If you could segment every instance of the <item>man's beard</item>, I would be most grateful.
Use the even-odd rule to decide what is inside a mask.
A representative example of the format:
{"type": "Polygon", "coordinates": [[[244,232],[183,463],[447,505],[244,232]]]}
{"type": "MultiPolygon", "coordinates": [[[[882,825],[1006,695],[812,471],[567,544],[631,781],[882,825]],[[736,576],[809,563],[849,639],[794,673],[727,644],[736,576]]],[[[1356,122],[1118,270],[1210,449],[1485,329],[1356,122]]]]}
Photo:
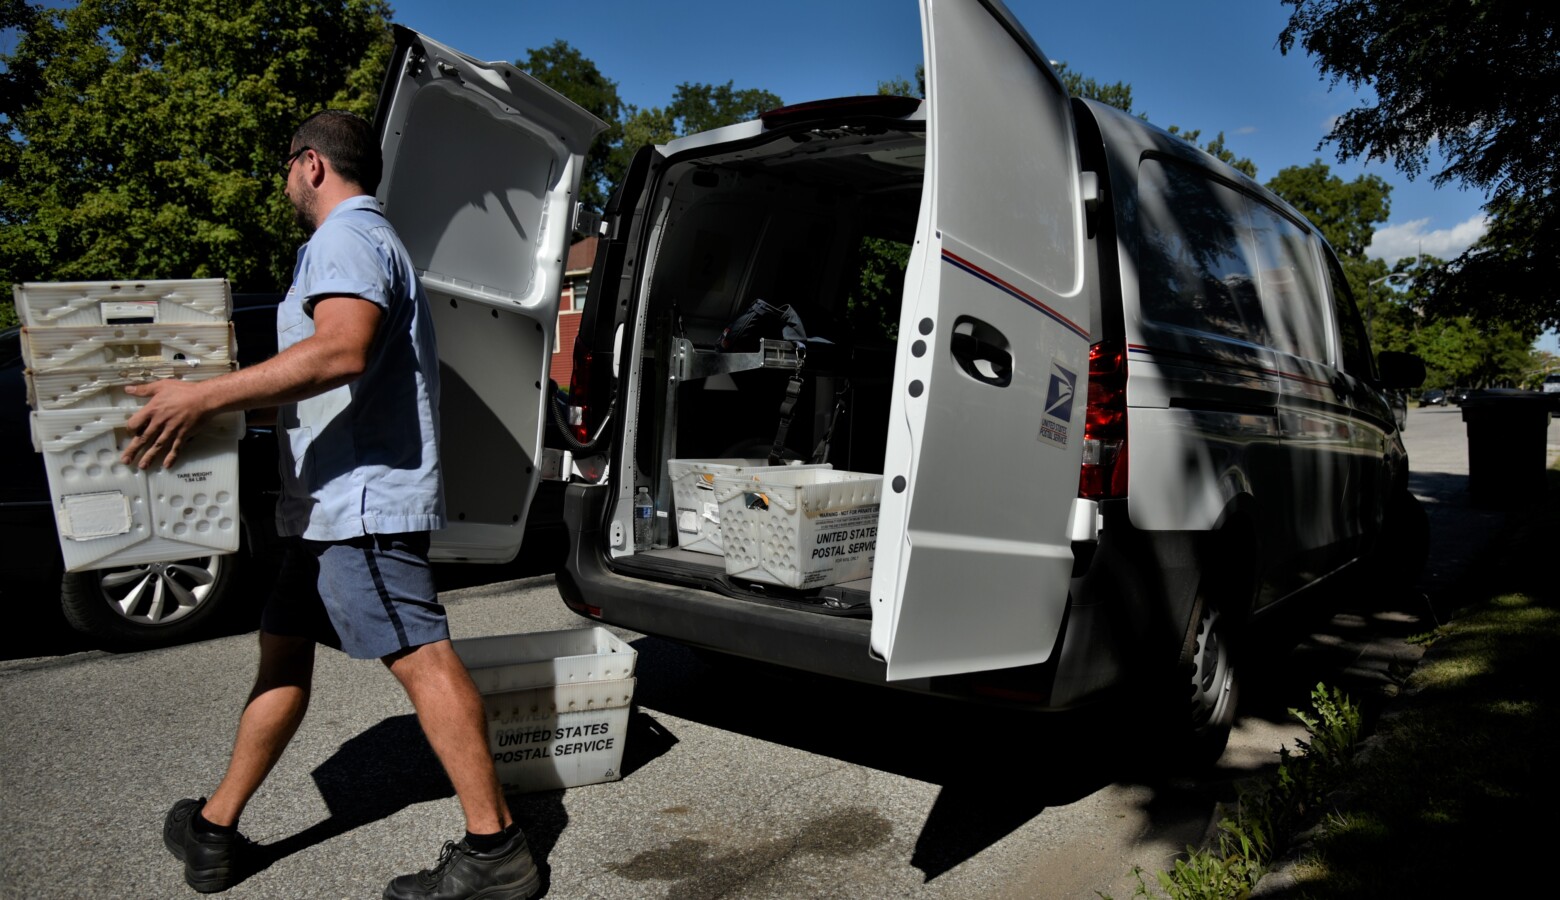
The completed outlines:
{"type": "Polygon", "coordinates": [[[312,187],[305,185],[298,188],[298,196],[292,203],[295,213],[295,219],[300,228],[307,234],[312,234],[316,229],[315,210],[317,202],[317,193],[312,187]]]}

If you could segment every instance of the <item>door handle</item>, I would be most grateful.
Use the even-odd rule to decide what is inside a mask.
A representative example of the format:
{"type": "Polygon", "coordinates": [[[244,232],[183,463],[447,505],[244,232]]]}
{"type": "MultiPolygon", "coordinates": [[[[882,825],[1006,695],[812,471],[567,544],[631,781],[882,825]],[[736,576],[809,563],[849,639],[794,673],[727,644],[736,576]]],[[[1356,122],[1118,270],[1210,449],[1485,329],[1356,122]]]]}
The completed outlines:
{"type": "Polygon", "coordinates": [[[1001,332],[984,322],[970,317],[962,317],[955,322],[951,343],[952,356],[966,374],[980,382],[998,387],[1007,387],[1012,381],[1012,358],[1008,342],[1001,332]]]}

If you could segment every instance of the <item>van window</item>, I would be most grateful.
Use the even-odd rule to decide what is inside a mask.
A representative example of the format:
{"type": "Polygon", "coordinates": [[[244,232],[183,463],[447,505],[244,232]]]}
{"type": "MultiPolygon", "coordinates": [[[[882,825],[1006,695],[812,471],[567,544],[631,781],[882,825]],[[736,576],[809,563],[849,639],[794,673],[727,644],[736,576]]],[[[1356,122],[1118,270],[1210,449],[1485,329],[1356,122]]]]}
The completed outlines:
{"type": "Polygon", "coordinates": [[[1359,314],[1341,266],[1331,253],[1323,253],[1330,282],[1340,341],[1340,364],[1345,371],[1356,376],[1374,381],[1376,376],[1369,334],[1359,314]]]}
{"type": "Polygon", "coordinates": [[[1274,348],[1311,360],[1328,363],[1326,325],[1327,321],[1309,236],[1306,231],[1265,204],[1253,199],[1249,203],[1250,225],[1258,260],[1262,305],[1274,348]]]}
{"type": "Polygon", "coordinates": [[[1139,182],[1140,233],[1143,250],[1139,264],[1140,303],[1143,316],[1154,322],[1266,344],[1266,332],[1257,295],[1255,269],[1242,231],[1246,217],[1242,195],[1185,167],[1154,158],[1141,163],[1139,182]]]}

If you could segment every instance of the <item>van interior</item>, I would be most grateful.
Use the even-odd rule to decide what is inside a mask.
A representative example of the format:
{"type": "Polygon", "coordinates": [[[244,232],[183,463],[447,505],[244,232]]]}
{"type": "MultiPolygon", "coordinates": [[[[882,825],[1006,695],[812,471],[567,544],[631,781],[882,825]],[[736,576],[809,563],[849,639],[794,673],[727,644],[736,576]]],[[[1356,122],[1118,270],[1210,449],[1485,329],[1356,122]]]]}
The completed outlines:
{"type": "MultiPolygon", "coordinates": [[[[707,156],[669,161],[647,227],[652,232],[643,367],[632,439],[636,486],[649,486],[658,511],[674,504],[667,464],[671,459],[767,459],[775,447],[789,386],[801,375],[779,456],[791,461],[828,462],[835,470],[882,474],[903,281],[921,202],[925,154],[924,120],[918,118],[798,132],[707,156]],[[763,306],[791,310],[790,331],[779,315],[745,328],[763,306]],[[797,325],[806,336],[797,349],[797,325]]],[[[721,556],[679,551],[679,532],[668,516],[660,516],[649,553],[657,563],[723,574],[721,556]]],[[[853,607],[839,598],[854,595],[864,616],[867,579],[794,595],[790,599],[853,607]]],[[[728,583],[728,589],[786,595],[783,588],[728,583]]]]}

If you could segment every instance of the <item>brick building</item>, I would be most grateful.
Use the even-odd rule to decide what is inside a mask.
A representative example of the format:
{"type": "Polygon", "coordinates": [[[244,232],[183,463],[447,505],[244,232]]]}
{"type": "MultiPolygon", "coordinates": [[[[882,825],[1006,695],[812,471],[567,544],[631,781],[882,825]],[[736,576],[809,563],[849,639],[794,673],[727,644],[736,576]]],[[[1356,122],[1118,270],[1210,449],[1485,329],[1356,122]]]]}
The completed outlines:
{"type": "Polygon", "coordinates": [[[587,301],[587,286],[596,251],[598,238],[593,236],[578,241],[571,246],[567,257],[550,369],[550,377],[561,388],[568,389],[572,372],[572,356],[575,338],[579,331],[580,315],[587,301]]]}

